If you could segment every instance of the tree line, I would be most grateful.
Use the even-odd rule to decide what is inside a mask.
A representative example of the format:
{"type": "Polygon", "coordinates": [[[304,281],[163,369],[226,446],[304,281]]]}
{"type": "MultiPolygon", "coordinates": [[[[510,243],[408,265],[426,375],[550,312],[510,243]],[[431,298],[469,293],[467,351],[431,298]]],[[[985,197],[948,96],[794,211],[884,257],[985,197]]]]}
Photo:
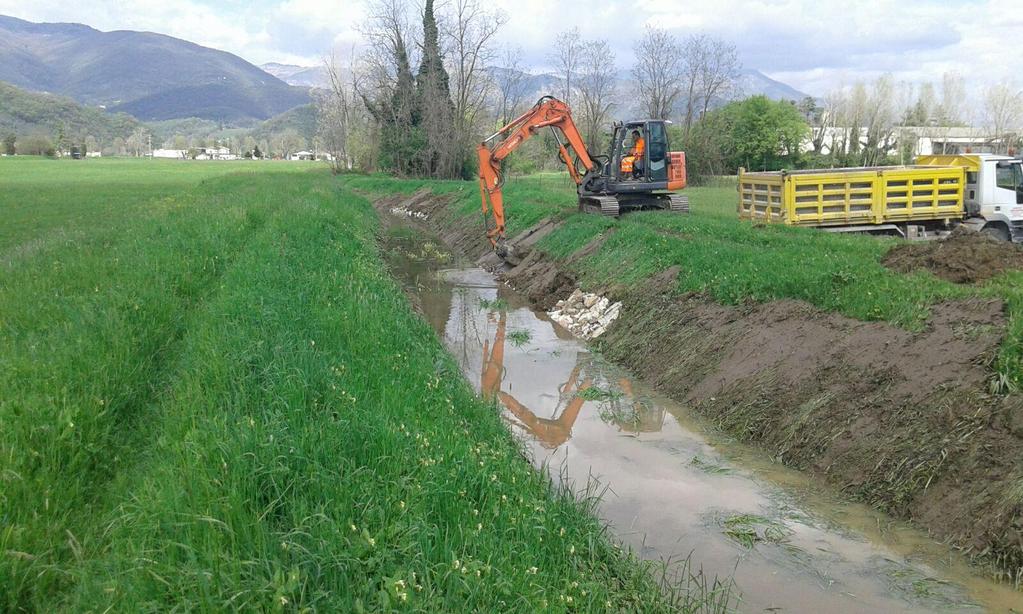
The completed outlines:
{"type": "MultiPolygon", "coordinates": [[[[383,170],[401,175],[443,178],[468,178],[474,174],[473,148],[480,140],[528,108],[537,93],[553,93],[569,104],[590,152],[605,153],[610,125],[616,119],[643,117],[670,119],[672,148],[686,150],[691,178],[732,173],[738,168],[765,169],[874,165],[911,162],[917,136],[905,127],[945,128],[949,134],[982,118],[993,149],[1006,152],[1018,149],[1023,119],[1023,95],[1005,85],[992,86],[983,95],[982,112],[969,108],[963,78],[949,73],[938,86],[898,83],[890,76],[837,89],[821,99],[779,101],[760,96],[746,97],[739,59],[733,44],[704,34],[683,37],[649,25],[633,45],[635,59],[628,71],[619,71],[614,48],[604,39],[587,39],[575,28],[552,34],[547,61],[557,80],[552,92],[537,92],[534,72],[524,65],[522,48],[498,45],[495,39],[506,19],[478,0],[454,0],[439,7],[429,0],[413,15],[401,0],[375,0],[362,30],[367,46],[358,59],[328,59],[330,87],[316,95],[319,121],[318,138],[336,157],[336,169],[383,170]]],[[[549,137],[545,133],[523,145],[507,162],[511,170],[525,172],[561,166],[549,137]]]]}

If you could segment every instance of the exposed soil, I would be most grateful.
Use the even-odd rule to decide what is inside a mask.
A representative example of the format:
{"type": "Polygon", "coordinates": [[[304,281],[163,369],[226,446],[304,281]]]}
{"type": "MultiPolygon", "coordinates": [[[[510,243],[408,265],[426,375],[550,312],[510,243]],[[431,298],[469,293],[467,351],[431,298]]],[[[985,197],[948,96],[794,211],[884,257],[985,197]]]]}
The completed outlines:
{"type": "MultiPolygon", "coordinates": [[[[934,306],[928,328],[916,334],[884,323],[861,322],[793,300],[735,306],[720,305],[706,296],[676,294],[678,269],[668,269],[637,288],[586,288],[625,302],[622,314],[599,341],[601,352],[671,396],[688,403],[735,437],[758,444],[788,465],[819,475],[842,491],[898,517],[906,518],[971,554],[982,555],[1007,573],[1023,577],[1023,395],[989,395],[992,363],[1004,334],[1006,322],[1001,301],[975,299],[934,306]]],[[[499,276],[546,310],[577,287],[568,263],[551,260],[527,241],[516,247],[522,262],[504,271],[495,257],[483,255],[479,264],[499,271],[499,276]]],[[[995,266],[993,254],[1004,261],[1011,245],[958,235],[939,244],[905,245],[894,248],[887,261],[909,262],[919,250],[937,256],[912,260],[955,274],[955,263],[975,261],[995,266]]],[[[489,251],[480,225],[465,224],[435,200],[424,223],[462,254],[474,258],[489,251]]],[[[978,272],[958,274],[954,281],[978,278],[978,272]]],[[[387,210],[397,202],[389,199],[380,205],[387,210]]],[[[587,254],[600,249],[597,243],[586,247],[587,254]]],[[[430,201],[429,195],[416,195],[417,202],[430,201]]]]}
{"type": "Polygon", "coordinates": [[[938,277],[956,283],[974,283],[986,280],[1007,270],[1023,270],[1023,247],[959,226],[947,239],[920,243],[905,243],[892,248],[883,259],[884,265],[894,270],[905,273],[921,269],[930,271],[938,277]]]}

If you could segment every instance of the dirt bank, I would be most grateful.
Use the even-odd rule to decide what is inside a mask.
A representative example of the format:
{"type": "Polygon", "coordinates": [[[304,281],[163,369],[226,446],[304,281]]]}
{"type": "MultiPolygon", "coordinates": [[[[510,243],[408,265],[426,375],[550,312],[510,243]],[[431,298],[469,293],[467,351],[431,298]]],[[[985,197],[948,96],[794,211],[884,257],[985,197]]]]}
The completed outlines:
{"type": "Polygon", "coordinates": [[[1008,270],[1023,270],[1023,247],[960,226],[946,239],[921,243],[906,243],[898,245],[889,251],[883,261],[884,265],[894,270],[905,273],[917,270],[928,270],[938,277],[956,283],[974,283],[988,279],[1008,270]]]}
{"type": "MultiPolygon", "coordinates": [[[[634,288],[585,288],[624,302],[622,314],[597,344],[603,353],[667,393],[686,402],[734,436],[758,444],[786,464],[816,474],[844,492],[898,517],[907,518],[969,553],[982,556],[1019,580],[1023,575],[1023,397],[988,395],[992,362],[1005,332],[1005,318],[1000,301],[972,300],[934,306],[927,330],[915,334],[883,323],[856,321],[795,300],[727,307],[700,295],[679,295],[674,291],[678,271],[669,269],[634,288]]],[[[576,288],[570,261],[555,261],[532,247],[535,236],[518,245],[521,263],[498,274],[545,310],[576,288]]],[[[494,269],[500,264],[489,252],[479,224],[467,224],[444,206],[446,202],[423,193],[380,201],[381,210],[403,207],[426,214],[423,222],[457,251],[494,269]]],[[[599,238],[572,257],[599,251],[599,238]]],[[[540,226],[537,235],[551,231],[540,226]]]]}

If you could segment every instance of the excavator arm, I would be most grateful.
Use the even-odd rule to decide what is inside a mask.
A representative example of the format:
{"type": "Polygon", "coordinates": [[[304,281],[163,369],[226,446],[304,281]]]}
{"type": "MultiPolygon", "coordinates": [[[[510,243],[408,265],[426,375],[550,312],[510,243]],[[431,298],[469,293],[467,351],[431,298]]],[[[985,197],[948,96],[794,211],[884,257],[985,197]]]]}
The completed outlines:
{"type": "Polygon", "coordinates": [[[577,185],[581,184],[586,173],[595,170],[596,164],[586,149],[583,139],[572,118],[571,111],[565,103],[550,96],[544,96],[533,107],[486,139],[478,146],[479,168],[479,178],[483,213],[487,226],[487,237],[496,250],[502,249],[505,238],[505,219],[502,190],[503,184],[503,160],[523,143],[545,127],[550,127],[558,143],[560,157],[577,185]],[[489,219],[492,214],[494,220],[491,226],[489,219]]]}

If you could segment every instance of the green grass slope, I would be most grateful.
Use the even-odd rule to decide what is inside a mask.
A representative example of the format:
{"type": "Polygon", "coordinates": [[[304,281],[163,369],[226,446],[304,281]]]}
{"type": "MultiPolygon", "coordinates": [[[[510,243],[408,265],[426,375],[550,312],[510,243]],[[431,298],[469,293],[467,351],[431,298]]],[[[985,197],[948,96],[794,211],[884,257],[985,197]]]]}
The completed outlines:
{"type": "MultiPolygon", "coordinates": [[[[131,193],[96,185],[97,198],[77,204],[104,220],[58,241],[44,240],[60,224],[31,225],[0,216],[6,244],[38,246],[7,253],[0,266],[0,494],[0,609],[52,611],[275,610],[368,611],[655,611],[673,608],[643,567],[613,547],[584,505],[555,492],[527,463],[492,407],[477,399],[426,323],[416,316],[379,257],[373,211],[366,201],[341,188],[327,173],[257,174],[185,180],[131,193]]],[[[76,220],[87,215],[64,200],[74,181],[51,182],[52,168],[18,169],[23,196],[35,188],[35,209],[57,208],[76,220]]],[[[687,606],[702,593],[683,593],[675,605],[687,606]]],[[[106,187],[129,168],[111,166],[106,187]]]]}

